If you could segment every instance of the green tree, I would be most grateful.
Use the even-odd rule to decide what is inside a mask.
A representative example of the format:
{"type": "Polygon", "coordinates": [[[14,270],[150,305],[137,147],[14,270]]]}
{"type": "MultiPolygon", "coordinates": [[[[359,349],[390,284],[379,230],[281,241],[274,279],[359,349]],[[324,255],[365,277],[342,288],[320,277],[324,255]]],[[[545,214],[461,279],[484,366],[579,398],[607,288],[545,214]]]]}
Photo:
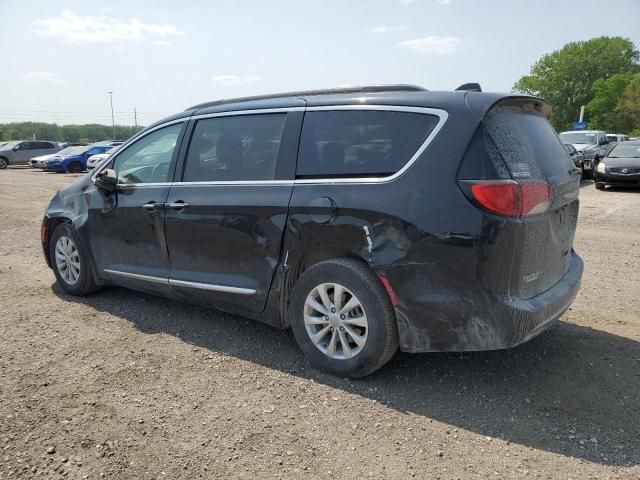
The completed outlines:
{"type": "MultiPolygon", "coordinates": [[[[95,124],[73,125],[66,125],[60,126],[56,124],[43,123],[39,122],[17,122],[13,123],[0,124],[0,140],[4,141],[17,140],[30,140],[34,138],[41,140],[46,140],[62,142],[83,142],[88,143],[113,139],[114,133],[112,126],[95,124]]],[[[137,127],[116,125],[115,132],[116,139],[124,141],[145,127],[137,127]]]]}
{"type": "Polygon", "coordinates": [[[640,71],[640,53],[630,40],[620,37],[599,37],[587,41],[571,42],[559,50],[545,55],[533,65],[529,74],[522,77],[513,87],[514,91],[539,96],[549,102],[553,108],[552,123],[557,130],[569,129],[571,122],[578,119],[580,107],[589,103],[593,97],[593,86],[598,79],[606,79],[615,74],[640,71]]]}
{"type": "Polygon", "coordinates": [[[640,74],[626,73],[614,74],[610,78],[596,80],[593,86],[593,90],[594,98],[586,105],[587,116],[591,128],[601,129],[612,132],[618,132],[623,131],[620,123],[620,117],[616,111],[616,107],[626,88],[634,77],[640,77],[640,74]]]}
{"type": "Polygon", "coordinates": [[[640,131],[640,75],[635,75],[624,90],[615,108],[615,115],[619,118],[620,131],[625,132],[631,132],[634,134],[640,131]]]}

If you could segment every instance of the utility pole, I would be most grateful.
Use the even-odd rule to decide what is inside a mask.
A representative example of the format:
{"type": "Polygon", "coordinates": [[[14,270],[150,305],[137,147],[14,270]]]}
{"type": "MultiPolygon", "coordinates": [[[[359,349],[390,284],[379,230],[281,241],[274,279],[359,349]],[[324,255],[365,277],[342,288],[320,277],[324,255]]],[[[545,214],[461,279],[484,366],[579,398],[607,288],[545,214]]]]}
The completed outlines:
{"type": "Polygon", "coordinates": [[[583,122],[584,118],[585,108],[585,106],[581,106],[580,111],[579,121],[582,122],[583,122]]]}
{"type": "Polygon", "coordinates": [[[116,140],[115,119],[114,121],[113,97],[113,91],[109,91],[108,93],[110,97],[111,114],[112,118],[113,136],[113,140],[116,140]]]}
{"type": "Polygon", "coordinates": [[[134,111],[134,123],[136,131],[137,131],[138,124],[137,123],[137,114],[135,105],[133,109],[134,111]]]}

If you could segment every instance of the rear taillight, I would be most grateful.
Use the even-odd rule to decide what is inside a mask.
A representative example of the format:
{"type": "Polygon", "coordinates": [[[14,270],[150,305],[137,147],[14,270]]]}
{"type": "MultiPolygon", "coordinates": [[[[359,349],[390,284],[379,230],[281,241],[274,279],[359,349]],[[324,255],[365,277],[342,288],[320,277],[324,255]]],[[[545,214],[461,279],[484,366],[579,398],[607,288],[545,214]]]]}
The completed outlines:
{"type": "Polygon", "coordinates": [[[552,201],[552,191],[550,185],[542,180],[525,180],[521,181],[507,180],[489,180],[485,181],[464,181],[474,201],[483,208],[495,214],[512,217],[519,217],[540,214],[548,210],[552,201]]]}

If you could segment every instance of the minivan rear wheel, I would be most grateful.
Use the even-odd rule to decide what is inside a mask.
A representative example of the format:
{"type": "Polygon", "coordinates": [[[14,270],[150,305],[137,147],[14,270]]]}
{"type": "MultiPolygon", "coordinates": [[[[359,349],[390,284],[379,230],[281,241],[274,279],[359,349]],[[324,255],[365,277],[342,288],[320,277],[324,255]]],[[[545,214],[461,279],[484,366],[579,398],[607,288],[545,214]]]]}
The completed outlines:
{"type": "Polygon", "coordinates": [[[53,270],[59,285],[66,293],[77,296],[83,296],[93,292],[98,288],[93,277],[85,251],[69,224],[63,223],[56,227],[51,237],[49,245],[49,253],[53,270]]]}
{"type": "Polygon", "coordinates": [[[337,259],[320,262],[306,270],[295,284],[290,306],[290,318],[294,336],[303,353],[319,368],[335,375],[354,377],[365,376],[377,370],[390,360],[398,346],[398,337],[394,311],[385,290],[374,273],[360,262],[350,259],[337,259]]]}

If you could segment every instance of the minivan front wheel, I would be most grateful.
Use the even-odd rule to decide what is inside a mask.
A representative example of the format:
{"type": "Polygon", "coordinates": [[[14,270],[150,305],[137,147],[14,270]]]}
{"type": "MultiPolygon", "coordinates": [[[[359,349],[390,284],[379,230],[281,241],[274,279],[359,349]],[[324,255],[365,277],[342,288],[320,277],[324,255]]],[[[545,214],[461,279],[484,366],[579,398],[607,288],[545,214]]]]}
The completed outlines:
{"type": "Polygon", "coordinates": [[[69,224],[63,223],[55,228],[50,241],[49,248],[51,262],[57,281],[60,286],[66,293],[77,296],[81,296],[89,294],[97,289],[96,284],[89,266],[87,257],[83,248],[69,224]]]}
{"type": "Polygon", "coordinates": [[[394,312],[387,295],[376,275],[358,261],[349,259],[336,259],[319,263],[306,270],[295,285],[290,306],[290,318],[295,338],[302,351],[315,365],[326,371],[340,376],[361,377],[370,374],[383,366],[397,350],[398,338],[394,312]]]}

